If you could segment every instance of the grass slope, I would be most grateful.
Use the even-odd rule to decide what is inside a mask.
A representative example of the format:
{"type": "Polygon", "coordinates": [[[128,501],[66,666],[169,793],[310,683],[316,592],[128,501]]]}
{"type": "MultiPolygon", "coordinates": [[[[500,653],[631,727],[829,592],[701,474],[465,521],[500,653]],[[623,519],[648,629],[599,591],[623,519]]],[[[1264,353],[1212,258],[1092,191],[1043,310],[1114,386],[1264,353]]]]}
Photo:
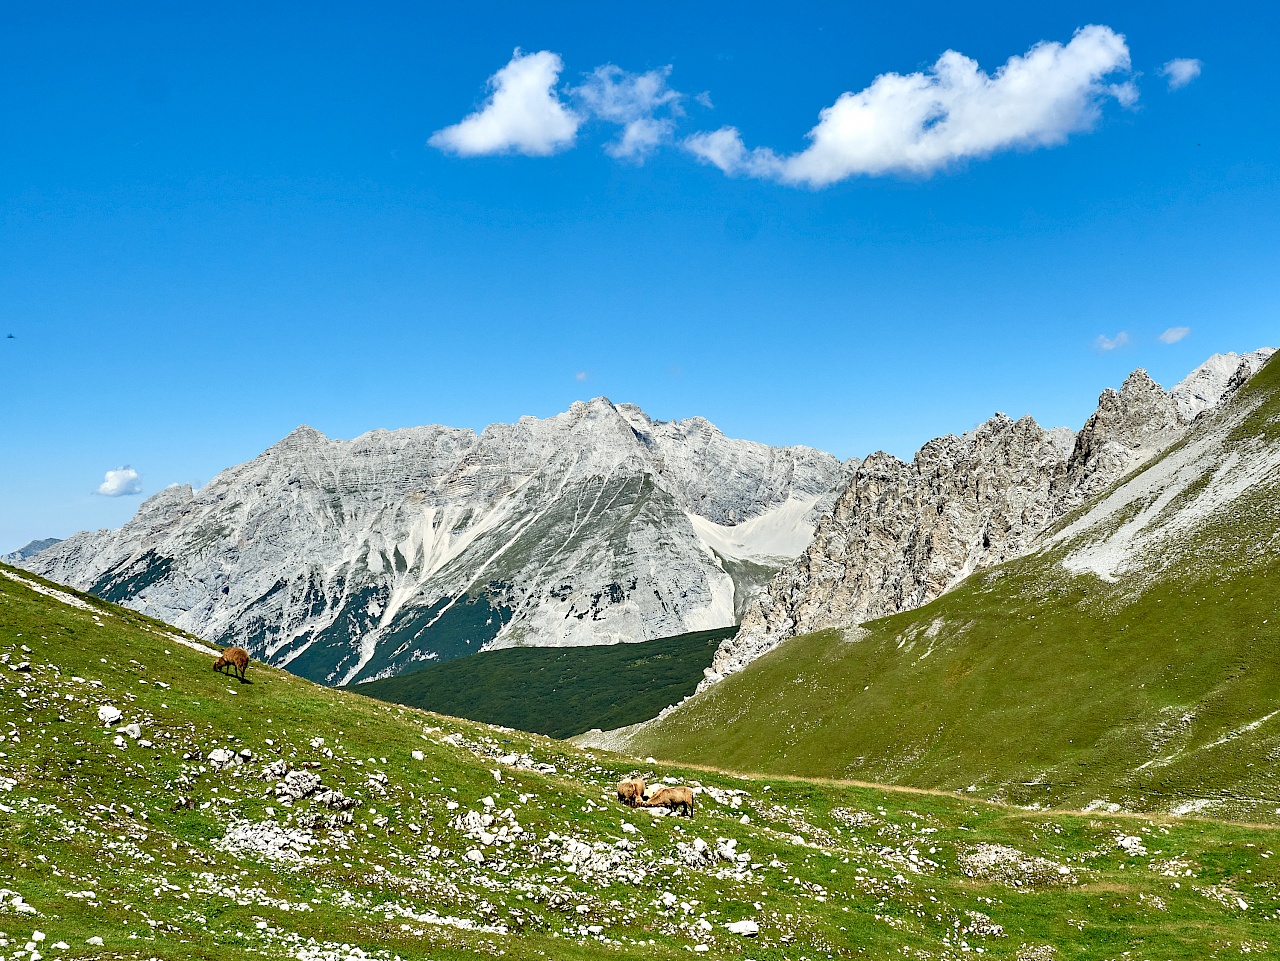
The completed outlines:
{"type": "Polygon", "coordinates": [[[1273,362],[1253,380],[1221,422],[1206,425],[1162,461],[1167,470],[1199,442],[1217,458],[1175,497],[1144,486],[1159,462],[1115,488],[1123,506],[1103,523],[1054,547],[977,575],[921,609],[864,624],[860,630],[821,632],[793,639],[685,706],[619,741],[631,753],[773,773],[849,778],[957,790],[1022,804],[1069,805],[1118,804],[1130,810],[1205,811],[1248,819],[1280,820],[1280,472],[1272,471],[1213,511],[1192,511],[1197,498],[1213,501],[1211,485],[1228,466],[1274,456],[1280,417],[1280,364],[1273,362]],[[1153,523],[1186,523],[1176,537],[1150,543],[1136,555],[1136,568],[1109,580],[1063,568],[1067,556],[1150,514],[1153,523]]]}
{"type": "Polygon", "coordinates": [[[632,763],[614,755],[585,753],[548,739],[440,717],[330,689],[254,664],[244,686],[210,671],[210,657],[182,644],[193,640],[136,613],[0,568],[0,953],[8,957],[239,959],[248,955],[309,961],[477,958],[687,958],[696,949],[710,958],[961,958],[980,948],[991,958],[1203,958],[1213,953],[1275,953],[1280,912],[1280,831],[1225,823],[1056,814],[1013,809],[948,795],[671,768],[643,772],[703,785],[694,820],[619,808],[610,788],[632,763]],[[288,801],[275,786],[288,765],[357,801],[349,819],[319,804],[319,794],[288,801]],[[101,706],[115,705],[140,731],[121,731],[98,720],[101,706]],[[220,770],[208,757],[215,748],[251,754],[244,763],[220,770]],[[725,927],[746,918],[758,922],[759,936],[748,940],[725,927]]]}
{"type": "Polygon", "coordinates": [[[356,685],[354,691],[377,699],[560,738],[572,736],[596,728],[608,729],[645,721],[694,692],[720,641],[736,633],[732,627],[628,644],[565,648],[525,647],[484,652],[382,680],[356,685]]]}

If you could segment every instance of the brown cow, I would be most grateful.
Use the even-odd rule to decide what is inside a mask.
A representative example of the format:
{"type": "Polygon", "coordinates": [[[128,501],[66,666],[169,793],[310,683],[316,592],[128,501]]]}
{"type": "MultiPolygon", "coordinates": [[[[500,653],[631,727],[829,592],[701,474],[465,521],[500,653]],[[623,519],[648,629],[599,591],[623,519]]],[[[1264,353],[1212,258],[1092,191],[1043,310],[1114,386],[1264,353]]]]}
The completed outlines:
{"type": "Polygon", "coordinates": [[[660,787],[647,799],[640,802],[641,806],[648,807],[665,807],[675,812],[683,811],[687,816],[692,817],[694,812],[694,794],[691,788],[684,786],[660,787]]]}
{"type": "Polygon", "coordinates": [[[617,782],[617,797],[620,802],[635,808],[643,799],[646,786],[643,778],[635,777],[630,777],[617,782]]]}
{"type": "Polygon", "coordinates": [[[246,671],[249,661],[248,652],[239,647],[233,647],[225,650],[214,662],[213,669],[221,672],[230,676],[234,673],[244,684],[246,671]]]}

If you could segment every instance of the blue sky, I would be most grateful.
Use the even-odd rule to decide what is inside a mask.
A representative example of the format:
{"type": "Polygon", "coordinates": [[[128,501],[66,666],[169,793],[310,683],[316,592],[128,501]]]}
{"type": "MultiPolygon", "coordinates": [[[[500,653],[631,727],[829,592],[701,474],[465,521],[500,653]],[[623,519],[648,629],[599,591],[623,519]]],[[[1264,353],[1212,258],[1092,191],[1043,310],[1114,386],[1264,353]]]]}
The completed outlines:
{"type": "Polygon", "coordinates": [[[479,428],[602,394],[669,419],[703,414],[731,435],[861,456],[878,448],[906,457],[932,435],[967,430],[996,410],[1078,428],[1101,391],[1141,365],[1168,386],[1210,353],[1275,344],[1280,268],[1280,139],[1274,123],[1280,14],[1265,4],[704,5],[486,4],[122,5],[8,5],[0,41],[0,551],[45,536],[122,524],[145,496],[172,482],[204,482],[306,422],[333,436],[432,422],[479,428]],[[489,79],[524,55],[517,108],[484,116],[489,79]],[[940,81],[933,65],[949,49],[976,61],[978,91],[940,81]],[[1029,93],[998,82],[1001,65],[1043,43],[1029,93]],[[114,485],[140,494],[97,495],[106,472],[127,465],[139,476],[114,485]],[[935,100],[946,108],[903,132],[893,125],[935,100]],[[896,98],[872,83],[887,73],[911,89],[896,98]],[[628,152],[617,139],[635,119],[642,147],[628,152]],[[1107,28],[1086,46],[1072,40],[1088,24],[1107,28]],[[843,93],[843,113],[808,136],[843,93]],[[1181,74],[1160,74],[1176,59],[1199,61],[1181,74]],[[1158,338],[1177,326],[1190,330],[1174,344],[1158,338]]]}

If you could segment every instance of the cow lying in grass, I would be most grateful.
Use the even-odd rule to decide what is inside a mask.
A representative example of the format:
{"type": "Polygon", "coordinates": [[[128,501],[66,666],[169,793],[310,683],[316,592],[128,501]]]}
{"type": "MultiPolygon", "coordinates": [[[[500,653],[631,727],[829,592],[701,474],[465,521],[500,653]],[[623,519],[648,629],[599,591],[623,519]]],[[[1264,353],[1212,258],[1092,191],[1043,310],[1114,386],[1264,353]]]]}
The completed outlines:
{"type": "Polygon", "coordinates": [[[617,782],[617,796],[620,803],[635,807],[643,801],[646,785],[643,778],[635,777],[630,777],[617,782]]]}
{"type": "Polygon", "coordinates": [[[241,682],[245,683],[245,672],[250,659],[246,651],[239,647],[233,647],[226,650],[214,662],[213,669],[229,676],[233,674],[239,678],[241,682]]]}
{"type": "Polygon", "coordinates": [[[674,812],[682,812],[686,815],[692,817],[694,812],[694,794],[691,788],[684,786],[659,787],[646,799],[640,800],[639,805],[645,807],[664,807],[674,812]]]}

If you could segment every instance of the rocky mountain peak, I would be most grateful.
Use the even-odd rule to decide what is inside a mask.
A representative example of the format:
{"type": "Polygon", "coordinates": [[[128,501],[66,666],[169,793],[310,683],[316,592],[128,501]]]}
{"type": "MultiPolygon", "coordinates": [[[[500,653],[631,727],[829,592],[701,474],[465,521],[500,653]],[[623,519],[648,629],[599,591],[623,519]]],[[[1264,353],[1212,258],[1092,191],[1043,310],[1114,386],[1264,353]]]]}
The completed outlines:
{"type": "Polygon", "coordinates": [[[300,425],[274,445],[268,450],[298,450],[303,449],[326,442],[328,438],[321,432],[305,424],[300,425]]]}
{"type": "Polygon", "coordinates": [[[1189,423],[1205,410],[1215,405],[1224,393],[1232,391],[1259,370],[1275,352],[1272,348],[1262,348],[1243,355],[1232,352],[1215,354],[1200,365],[1170,391],[1182,419],[1189,423]]]}
{"type": "Polygon", "coordinates": [[[1242,363],[1229,354],[1210,359],[1172,392],[1166,392],[1141,368],[1128,375],[1119,390],[1103,390],[1095,411],[1078,434],[1061,427],[1046,432],[1028,415],[1015,422],[1000,412],[962,436],[941,436],[923,445],[909,464],[880,451],[863,461],[797,561],[779,573],[746,611],[739,634],[720,645],[703,687],[735,671],[790,636],[831,626],[844,626],[923,605],[978,569],[1025,553],[1057,518],[1093,497],[1184,434],[1193,414],[1221,402],[1237,369],[1243,377],[1259,369],[1271,351],[1257,351],[1242,363]]]}
{"type": "Polygon", "coordinates": [[[31,569],[139,608],[215,641],[246,646],[253,655],[320,681],[339,683],[395,673],[427,660],[470,654],[484,646],[605,643],[647,639],[733,624],[740,592],[802,550],[848,474],[836,457],[808,448],[779,448],[726,437],[707,421],[655,422],[639,408],[598,397],[549,418],[490,425],[481,433],[435,425],[369,432],[351,440],[332,439],[302,426],[253,460],[225,470],[202,489],[174,488],[156,494],[122,530],[79,534],[33,558],[31,569]]]}

